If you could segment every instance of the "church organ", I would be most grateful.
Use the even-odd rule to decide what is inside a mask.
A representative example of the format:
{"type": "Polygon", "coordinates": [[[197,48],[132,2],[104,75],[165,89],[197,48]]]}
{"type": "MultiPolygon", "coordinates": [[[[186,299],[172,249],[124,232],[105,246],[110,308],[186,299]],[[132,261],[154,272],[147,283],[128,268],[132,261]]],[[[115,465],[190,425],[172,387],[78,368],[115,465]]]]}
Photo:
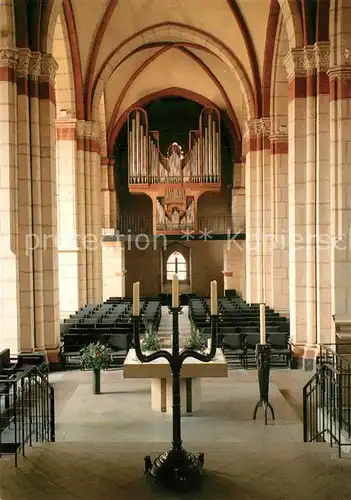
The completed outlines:
{"type": "Polygon", "coordinates": [[[219,191],[221,183],[221,158],[220,115],[217,109],[211,108],[204,109],[199,118],[199,129],[189,131],[188,153],[184,154],[182,147],[177,143],[170,144],[165,155],[160,151],[158,131],[149,131],[147,112],[140,108],[136,108],[131,111],[128,118],[128,172],[129,188],[132,193],[141,193],[149,195],[153,202],[154,233],[178,233],[186,230],[197,231],[197,202],[201,194],[210,191],[219,191]]]}

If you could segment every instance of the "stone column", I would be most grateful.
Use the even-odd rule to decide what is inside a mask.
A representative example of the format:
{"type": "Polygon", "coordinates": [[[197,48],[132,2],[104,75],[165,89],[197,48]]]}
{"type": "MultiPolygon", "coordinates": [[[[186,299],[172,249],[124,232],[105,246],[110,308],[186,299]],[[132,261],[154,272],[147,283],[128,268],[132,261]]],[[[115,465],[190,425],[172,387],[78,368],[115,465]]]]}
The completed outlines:
{"type": "Polygon", "coordinates": [[[257,235],[256,231],[257,221],[257,143],[257,133],[255,120],[247,123],[246,138],[246,153],[245,176],[245,186],[246,192],[245,201],[246,223],[246,287],[246,301],[249,303],[256,303],[258,299],[257,266],[257,235]]]}
{"type": "Polygon", "coordinates": [[[102,156],[101,161],[101,195],[102,217],[102,227],[104,231],[104,234],[109,234],[111,225],[110,214],[110,192],[108,180],[109,168],[109,162],[108,158],[103,158],[102,156]]]}
{"type": "Polygon", "coordinates": [[[103,284],[103,302],[112,296],[119,297],[125,297],[125,276],[126,272],[125,265],[125,243],[116,241],[104,241],[102,251],[103,284]]]}
{"type": "Polygon", "coordinates": [[[245,232],[245,157],[240,162],[236,162],[234,166],[234,184],[232,196],[232,206],[233,232],[236,233],[245,232]]]}
{"type": "MultiPolygon", "coordinates": [[[[12,353],[18,352],[18,312],[18,291],[17,284],[19,277],[17,266],[17,107],[16,68],[19,54],[15,48],[2,41],[0,48],[0,120],[1,124],[0,145],[0,341],[3,346],[11,349],[12,353]]],[[[12,22],[8,8],[12,9],[11,3],[3,5],[3,1],[0,5],[0,27],[12,30],[13,26],[3,26],[3,22],[12,22]]],[[[10,32],[3,32],[2,36],[10,35],[10,32]]]]}
{"type": "Polygon", "coordinates": [[[331,247],[331,280],[334,285],[332,291],[332,303],[336,329],[351,334],[351,263],[350,248],[351,206],[350,202],[351,182],[351,138],[350,134],[351,120],[350,108],[351,104],[351,66],[342,65],[331,67],[329,71],[331,97],[331,228],[333,239],[331,247]]]}
{"type": "Polygon", "coordinates": [[[316,200],[316,122],[317,118],[316,99],[316,81],[315,58],[313,47],[308,46],[304,48],[305,54],[304,62],[306,70],[306,179],[305,185],[306,193],[306,238],[305,242],[306,250],[306,349],[314,349],[317,342],[316,307],[316,200]]]}
{"type": "Polygon", "coordinates": [[[263,118],[259,120],[260,125],[262,156],[262,165],[258,166],[262,172],[262,182],[261,189],[257,186],[260,197],[260,212],[261,226],[259,234],[262,239],[262,264],[263,268],[261,274],[263,279],[260,303],[264,301],[267,305],[272,306],[272,270],[271,265],[272,243],[272,216],[271,205],[272,191],[271,187],[272,171],[269,137],[271,133],[271,125],[270,118],[263,118]]]}
{"type": "Polygon", "coordinates": [[[44,317],[44,345],[49,361],[56,361],[58,358],[60,338],[59,301],[57,229],[57,194],[56,161],[55,94],[55,77],[58,66],[56,62],[50,54],[43,54],[41,58],[41,69],[39,87],[40,146],[41,199],[42,203],[41,210],[42,229],[44,238],[43,257],[43,295],[44,317]]]}
{"type": "Polygon", "coordinates": [[[316,298],[317,343],[332,343],[331,333],[333,328],[331,302],[331,268],[330,264],[331,258],[330,193],[330,173],[331,169],[330,152],[330,113],[329,90],[329,80],[328,75],[330,51],[328,42],[324,43],[320,42],[314,46],[317,82],[316,87],[317,92],[316,101],[317,116],[316,125],[316,219],[317,226],[316,249],[316,279],[317,283],[316,298]]]}
{"type": "Polygon", "coordinates": [[[87,286],[86,290],[87,294],[87,303],[94,303],[93,290],[93,249],[96,243],[94,240],[94,236],[92,230],[91,194],[92,178],[91,146],[92,125],[91,122],[85,122],[84,149],[84,161],[85,183],[85,213],[86,233],[84,236],[84,241],[86,252],[86,266],[87,286]]]}
{"type": "Polygon", "coordinates": [[[271,269],[272,307],[276,311],[286,316],[289,316],[289,257],[288,234],[289,229],[288,210],[288,133],[278,132],[270,135],[271,147],[271,160],[272,164],[271,187],[272,238],[273,240],[271,258],[271,269]]]}
{"type": "Polygon", "coordinates": [[[31,352],[36,348],[35,329],[35,313],[33,267],[33,249],[37,242],[33,234],[33,219],[32,208],[33,204],[32,187],[30,128],[29,85],[28,79],[31,54],[30,49],[19,49],[19,60],[17,68],[17,128],[18,132],[17,139],[18,177],[18,264],[20,276],[20,284],[18,292],[19,306],[19,315],[21,327],[20,332],[20,342],[19,351],[24,352],[31,352]]]}
{"type": "Polygon", "coordinates": [[[297,351],[302,354],[305,347],[307,326],[306,309],[306,248],[305,244],[306,228],[306,138],[307,131],[306,126],[306,83],[305,54],[303,49],[293,49],[287,55],[285,60],[289,85],[289,106],[288,110],[289,122],[289,159],[288,172],[289,194],[288,198],[289,204],[289,270],[290,292],[289,296],[290,306],[290,325],[291,337],[297,351]]]}
{"type": "Polygon", "coordinates": [[[86,198],[85,200],[86,182],[84,155],[85,143],[84,139],[85,135],[85,121],[78,121],[76,130],[77,136],[77,158],[76,181],[76,198],[77,220],[77,228],[78,262],[78,281],[79,307],[81,307],[88,303],[87,288],[87,267],[86,244],[86,236],[87,232],[86,225],[86,198]]]}
{"type": "Polygon", "coordinates": [[[30,157],[31,179],[32,203],[32,215],[33,225],[32,229],[33,237],[33,274],[34,296],[34,341],[35,349],[42,351],[45,349],[44,331],[44,288],[43,265],[43,248],[45,244],[44,239],[42,215],[42,191],[41,186],[42,180],[41,161],[40,138],[39,85],[39,78],[41,71],[41,55],[38,51],[31,54],[29,66],[29,96],[30,116],[29,120],[30,136],[30,157]]]}
{"type": "Polygon", "coordinates": [[[92,252],[92,267],[93,271],[92,292],[92,298],[94,303],[101,303],[102,299],[102,262],[101,241],[102,235],[101,214],[102,208],[100,203],[101,201],[101,171],[100,148],[100,132],[98,123],[92,123],[91,148],[91,231],[94,236],[94,240],[96,243],[92,252]]]}
{"type": "Polygon", "coordinates": [[[117,208],[117,198],[115,180],[115,163],[114,159],[110,159],[108,169],[108,185],[110,193],[109,192],[110,204],[110,228],[117,229],[117,220],[119,212],[117,208]]]}
{"type": "Polygon", "coordinates": [[[58,194],[58,224],[59,272],[60,314],[61,318],[65,318],[74,312],[79,309],[78,276],[77,219],[76,183],[77,173],[77,160],[76,119],[72,118],[60,117],[56,121],[56,151],[58,194]]]}

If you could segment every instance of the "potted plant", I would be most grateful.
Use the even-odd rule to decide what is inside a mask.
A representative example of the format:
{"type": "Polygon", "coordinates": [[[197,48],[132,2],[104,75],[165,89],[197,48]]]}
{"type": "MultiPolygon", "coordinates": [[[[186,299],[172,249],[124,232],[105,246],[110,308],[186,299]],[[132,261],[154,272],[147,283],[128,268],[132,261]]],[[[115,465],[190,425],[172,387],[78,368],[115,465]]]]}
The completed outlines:
{"type": "Polygon", "coordinates": [[[141,346],[143,351],[146,352],[153,352],[158,350],[162,347],[161,346],[159,339],[157,335],[157,332],[153,324],[153,323],[150,322],[145,325],[146,329],[146,332],[144,338],[142,339],[141,346]]]}
{"type": "Polygon", "coordinates": [[[101,390],[101,370],[106,370],[110,365],[112,359],[111,354],[110,348],[99,342],[91,343],[85,347],[81,351],[80,364],[82,370],[91,369],[93,372],[93,389],[95,394],[100,394],[101,390]]]}
{"type": "Polygon", "coordinates": [[[202,333],[197,329],[193,323],[191,323],[191,328],[190,332],[186,335],[186,338],[184,346],[187,349],[203,352],[206,348],[206,341],[202,333]]]}

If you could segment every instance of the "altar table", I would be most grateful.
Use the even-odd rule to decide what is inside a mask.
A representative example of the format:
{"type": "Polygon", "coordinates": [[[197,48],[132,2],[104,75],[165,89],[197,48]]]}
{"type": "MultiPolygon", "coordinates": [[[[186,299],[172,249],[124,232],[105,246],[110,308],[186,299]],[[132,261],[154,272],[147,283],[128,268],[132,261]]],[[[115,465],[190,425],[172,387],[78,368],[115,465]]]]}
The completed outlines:
{"type": "MultiPolygon", "coordinates": [[[[124,363],[123,370],[124,378],[151,378],[151,405],[153,410],[161,412],[172,413],[172,390],[173,382],[171,370],[168,361],[163,358],[157,359],[149,363],[142,363],[138,360],[134,349],[130,349],[124,363]]],[[[182,413],[191,413],[201,408],[201,378],[224,378],[228,377],[228,367],[222,349],[218,348],[214,360],[209,362],[202,362],[194,358],[186,358],[182,366],[180,384],[182,413]]]]}

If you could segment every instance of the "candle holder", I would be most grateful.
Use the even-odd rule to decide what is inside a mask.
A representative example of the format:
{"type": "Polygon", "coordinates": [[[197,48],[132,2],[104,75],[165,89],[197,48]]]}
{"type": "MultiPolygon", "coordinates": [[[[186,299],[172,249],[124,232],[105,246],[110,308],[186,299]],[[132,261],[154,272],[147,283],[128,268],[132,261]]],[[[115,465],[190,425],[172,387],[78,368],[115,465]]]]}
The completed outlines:
{"type": "Polygon", "coordinates": [[[179,319],[180,307],[169,308],[173,317],[172,352],[162,349],[149,355],[143,354],[141,350],[139,325],[140,321],[140,317],[133,317],[134,327],[135,350],[138,360],[144,363],[148,363],[159,358],[165,358],[168,362],[172,371],[173,383],[173,404],[172,409],[173,431],[172,448],[162,453],[152,462],[150,455],[145,457],[145,472],[171,490],[176,490],[187,491],[192,488],[199,485],[204,472],[204,453],[199,453],[196,455],[185,450],[182,445],[181,430],[181,409],[180,386],[180,378],[181,368],[185,359],[192,357],[203,362],[210,362],[215,358],[217,347],[217,316],[211,316],[211,348],[209,354],[201,354],[200,352],[188,349],[179,350],[179,319]]]}
{"type": "Polygon", "coordinates": [[[269,380],[270,376],[271,354],[271,344],[256,344],[256,361],[258,372],[258,380],[259,384],[260,398],[255,407],[253,415],[253,419],[256,420],[257,413],[259,408],[264,407],[264,411],[265,425],[267,425],[268,417],[268,409],[271,411],[272,419],[275,420],[274,410],[272,406],[269,401],[269,380]]]}

